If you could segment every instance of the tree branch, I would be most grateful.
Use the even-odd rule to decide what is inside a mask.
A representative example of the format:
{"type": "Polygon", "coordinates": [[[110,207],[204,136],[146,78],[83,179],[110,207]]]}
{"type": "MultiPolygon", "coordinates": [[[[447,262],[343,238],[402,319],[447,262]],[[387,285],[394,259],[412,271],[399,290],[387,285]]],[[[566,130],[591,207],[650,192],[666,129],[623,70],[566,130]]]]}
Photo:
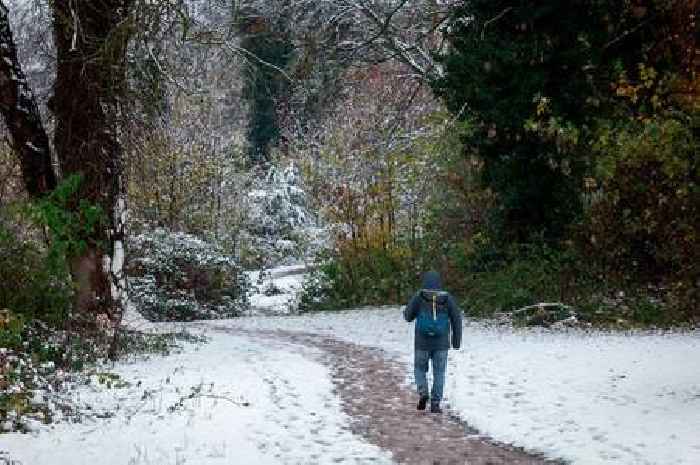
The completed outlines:
{"type": "Polygon", "coordinates": [[[23,179],[27,190],[32,197],[37,197],[56,187],[56,178],[51,161],[51,153],[48,136],[43,126],[36,101],[23,72],[17,56],[17,52],[10,26],[7,6],[0,0],[0,111],[7,126],[13,149],[19,158],[23,179]]]}
{"type": "Polygon", "coordinates": [[[642,22],[633,28],[625,31],[622,34],[606,43],[603,47],[603,50],[606,50],[613,45],[623,40],[656,18],[656,14],[645,21],[642,22]]]}
{"type": "Polygon", "coordinates": [[[503,10],[503,11],[493,18],[485,22],[482,28],[482,30],[481,39],[484,40],[485,36],[486,28],[492,23],[498,20],[513,9],[513,7],[509,7],[503,10]]]}

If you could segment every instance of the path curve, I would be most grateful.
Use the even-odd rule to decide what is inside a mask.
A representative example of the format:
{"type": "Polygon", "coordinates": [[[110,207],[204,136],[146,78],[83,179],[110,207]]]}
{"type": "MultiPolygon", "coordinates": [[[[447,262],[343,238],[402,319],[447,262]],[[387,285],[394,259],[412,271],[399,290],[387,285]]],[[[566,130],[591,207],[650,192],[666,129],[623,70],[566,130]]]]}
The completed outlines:
{"type": "Polygon", "coordinates": [[[281,340],[322,350],[322,360],[331,370],[335,392],[340,398],[344,411],[352,420],[352,431],[365,438],[368,442],[392,453],[397,463],[411,465],[548,465],[562,464],[511,446],[497,443],[468,426],[457,416],[447,411],[441,415],[416,411],[415,406],[417,396],[405,383],[406,366],[399,362],[389,359],[381,349],[354,344],[323,335],[284,331],[252,331],[227,327],[215,327],[224,332],[281,340]]]}

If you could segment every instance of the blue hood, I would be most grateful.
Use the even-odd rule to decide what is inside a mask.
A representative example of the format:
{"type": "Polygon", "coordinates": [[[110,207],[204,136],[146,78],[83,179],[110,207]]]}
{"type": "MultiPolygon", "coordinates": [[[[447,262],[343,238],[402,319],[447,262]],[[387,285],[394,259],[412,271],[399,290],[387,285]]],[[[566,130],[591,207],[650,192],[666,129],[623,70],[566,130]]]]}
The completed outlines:
{"type": "Polygon", "coordinates": [[[434,271],[430,271],[425,273],[423,277],[422,288],[419,293],[425,301],[432,301],[436,299],[438,303],[443,304],[447,303],[448,293],[442,290],[441,278],[438,272],[434,271]]]}
{"type": "Polygon", "coordinates": [[[422,289],[429,290],[437,290],[442,289],[441,277],[438,272],[434,271],[428,271],[423,275],[422,284],[422,289]]]}

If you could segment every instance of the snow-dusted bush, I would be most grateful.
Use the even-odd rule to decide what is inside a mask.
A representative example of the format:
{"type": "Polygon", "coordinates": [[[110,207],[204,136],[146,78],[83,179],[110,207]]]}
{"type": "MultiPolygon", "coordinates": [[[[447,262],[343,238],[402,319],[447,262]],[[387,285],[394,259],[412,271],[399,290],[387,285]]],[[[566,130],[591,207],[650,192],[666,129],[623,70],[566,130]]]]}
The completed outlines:
{"type": "Polygon", "coordinates": [[[284,168],[271,167],[264,182],[257,189],[253,189],[248,195],[250,200],[253,220],[250,225],[251,233],[261,236],[268,236],[278,238],[285,238],[296,229],[315,223],[315,219],[306,208],[306,194],[300,186],[300,180],[298,171],[295,165],[291,164],[284,168]]]}
{"type": "Polygon", "coordinates": [[[78,332],[53,328],[38,319],[29,320],[6,309],[0,309],[0,433],[16,431],[29,432],[39,423],[50,423],[73,415],[75,405],[63,394],[71,391],[81,380],[80,371],[88,364],[93,364],[106,358],[108,346],[101,340],[92,336],[82,335],[78,332]]]}
{"type": "Polygon", "coordinates": [[[161,228],[130,238],[129,251],[131,257],[128,271],[131,298],[145,317],[154,321],[183,321],[237,316],[247,305],[247,292],[250,285],[240,266],[218,246],[184,233],[173,232],[161,228]]]}
{"type": "MultiPolygon", "coordinates": [[[[127,383],[111,372],[112,362],[107,362],[109,346],[98,334],[83,334],[79,331],[53,328],[37,319],[26,321],[21,315],[15,314],[6,309],[0,309],[0,435],[9,432],[33,432],[42,424],[62,422],[78,422],[111,416],[113,407],[88,403],[73,394],[76,390],[92,383],[95,389],[108,389],[125,387],[127,383]]],[[[203,338],[182,332],[176,333],[148,334],[123,329],[119,334],[116,346],[116,353],[119,357],[148,356],[152,354],[166,355],[181,348],[183,343],[204,342],[203,338]]],[[[0,450],[0,465],[5,463],[0,450]]]]}
{"type": "Polygon", "coordinates": [[[324,230],[319,225],[316,216],[310,208],[298,168],[292,162],[284,167],[272,166],[264,179],[248,193],[249,219],[246,227],[247,233],[244,238],[250,248],[245,252],[256,265],[269,265],[290,264],[302,260],[318,247],[318,243],[324,240],[324,230]]]}
{"type": "Polygon", "coordinates": [[[310,273],[304,280],[302,284],[302,288],[298,298],[297,310],[302,313],[313,311],[337,309],[346,308],[341,305],[336,305],[333,295],[333,284],[329,279],[328,274],[322,267],[310,273]]]}

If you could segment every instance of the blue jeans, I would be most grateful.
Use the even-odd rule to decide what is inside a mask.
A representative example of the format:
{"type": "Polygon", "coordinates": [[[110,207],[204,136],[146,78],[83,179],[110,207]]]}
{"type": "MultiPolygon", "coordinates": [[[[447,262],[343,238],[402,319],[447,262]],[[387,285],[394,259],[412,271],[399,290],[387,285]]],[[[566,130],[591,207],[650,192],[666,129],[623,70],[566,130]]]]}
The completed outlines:
{"type": "Polygon", "coordinates": [[[431,397],[431,403],[438,403],[442,400],[447,360],[448,350],[434,350],[430,351],[420,350],[415,350],[414,371],[414,375],[418,393],[422,397],[431,397]],[[432,361],[433,384],[431,393],[429,393],[426,375],[429,368],[429,361],[432,361]]]}

